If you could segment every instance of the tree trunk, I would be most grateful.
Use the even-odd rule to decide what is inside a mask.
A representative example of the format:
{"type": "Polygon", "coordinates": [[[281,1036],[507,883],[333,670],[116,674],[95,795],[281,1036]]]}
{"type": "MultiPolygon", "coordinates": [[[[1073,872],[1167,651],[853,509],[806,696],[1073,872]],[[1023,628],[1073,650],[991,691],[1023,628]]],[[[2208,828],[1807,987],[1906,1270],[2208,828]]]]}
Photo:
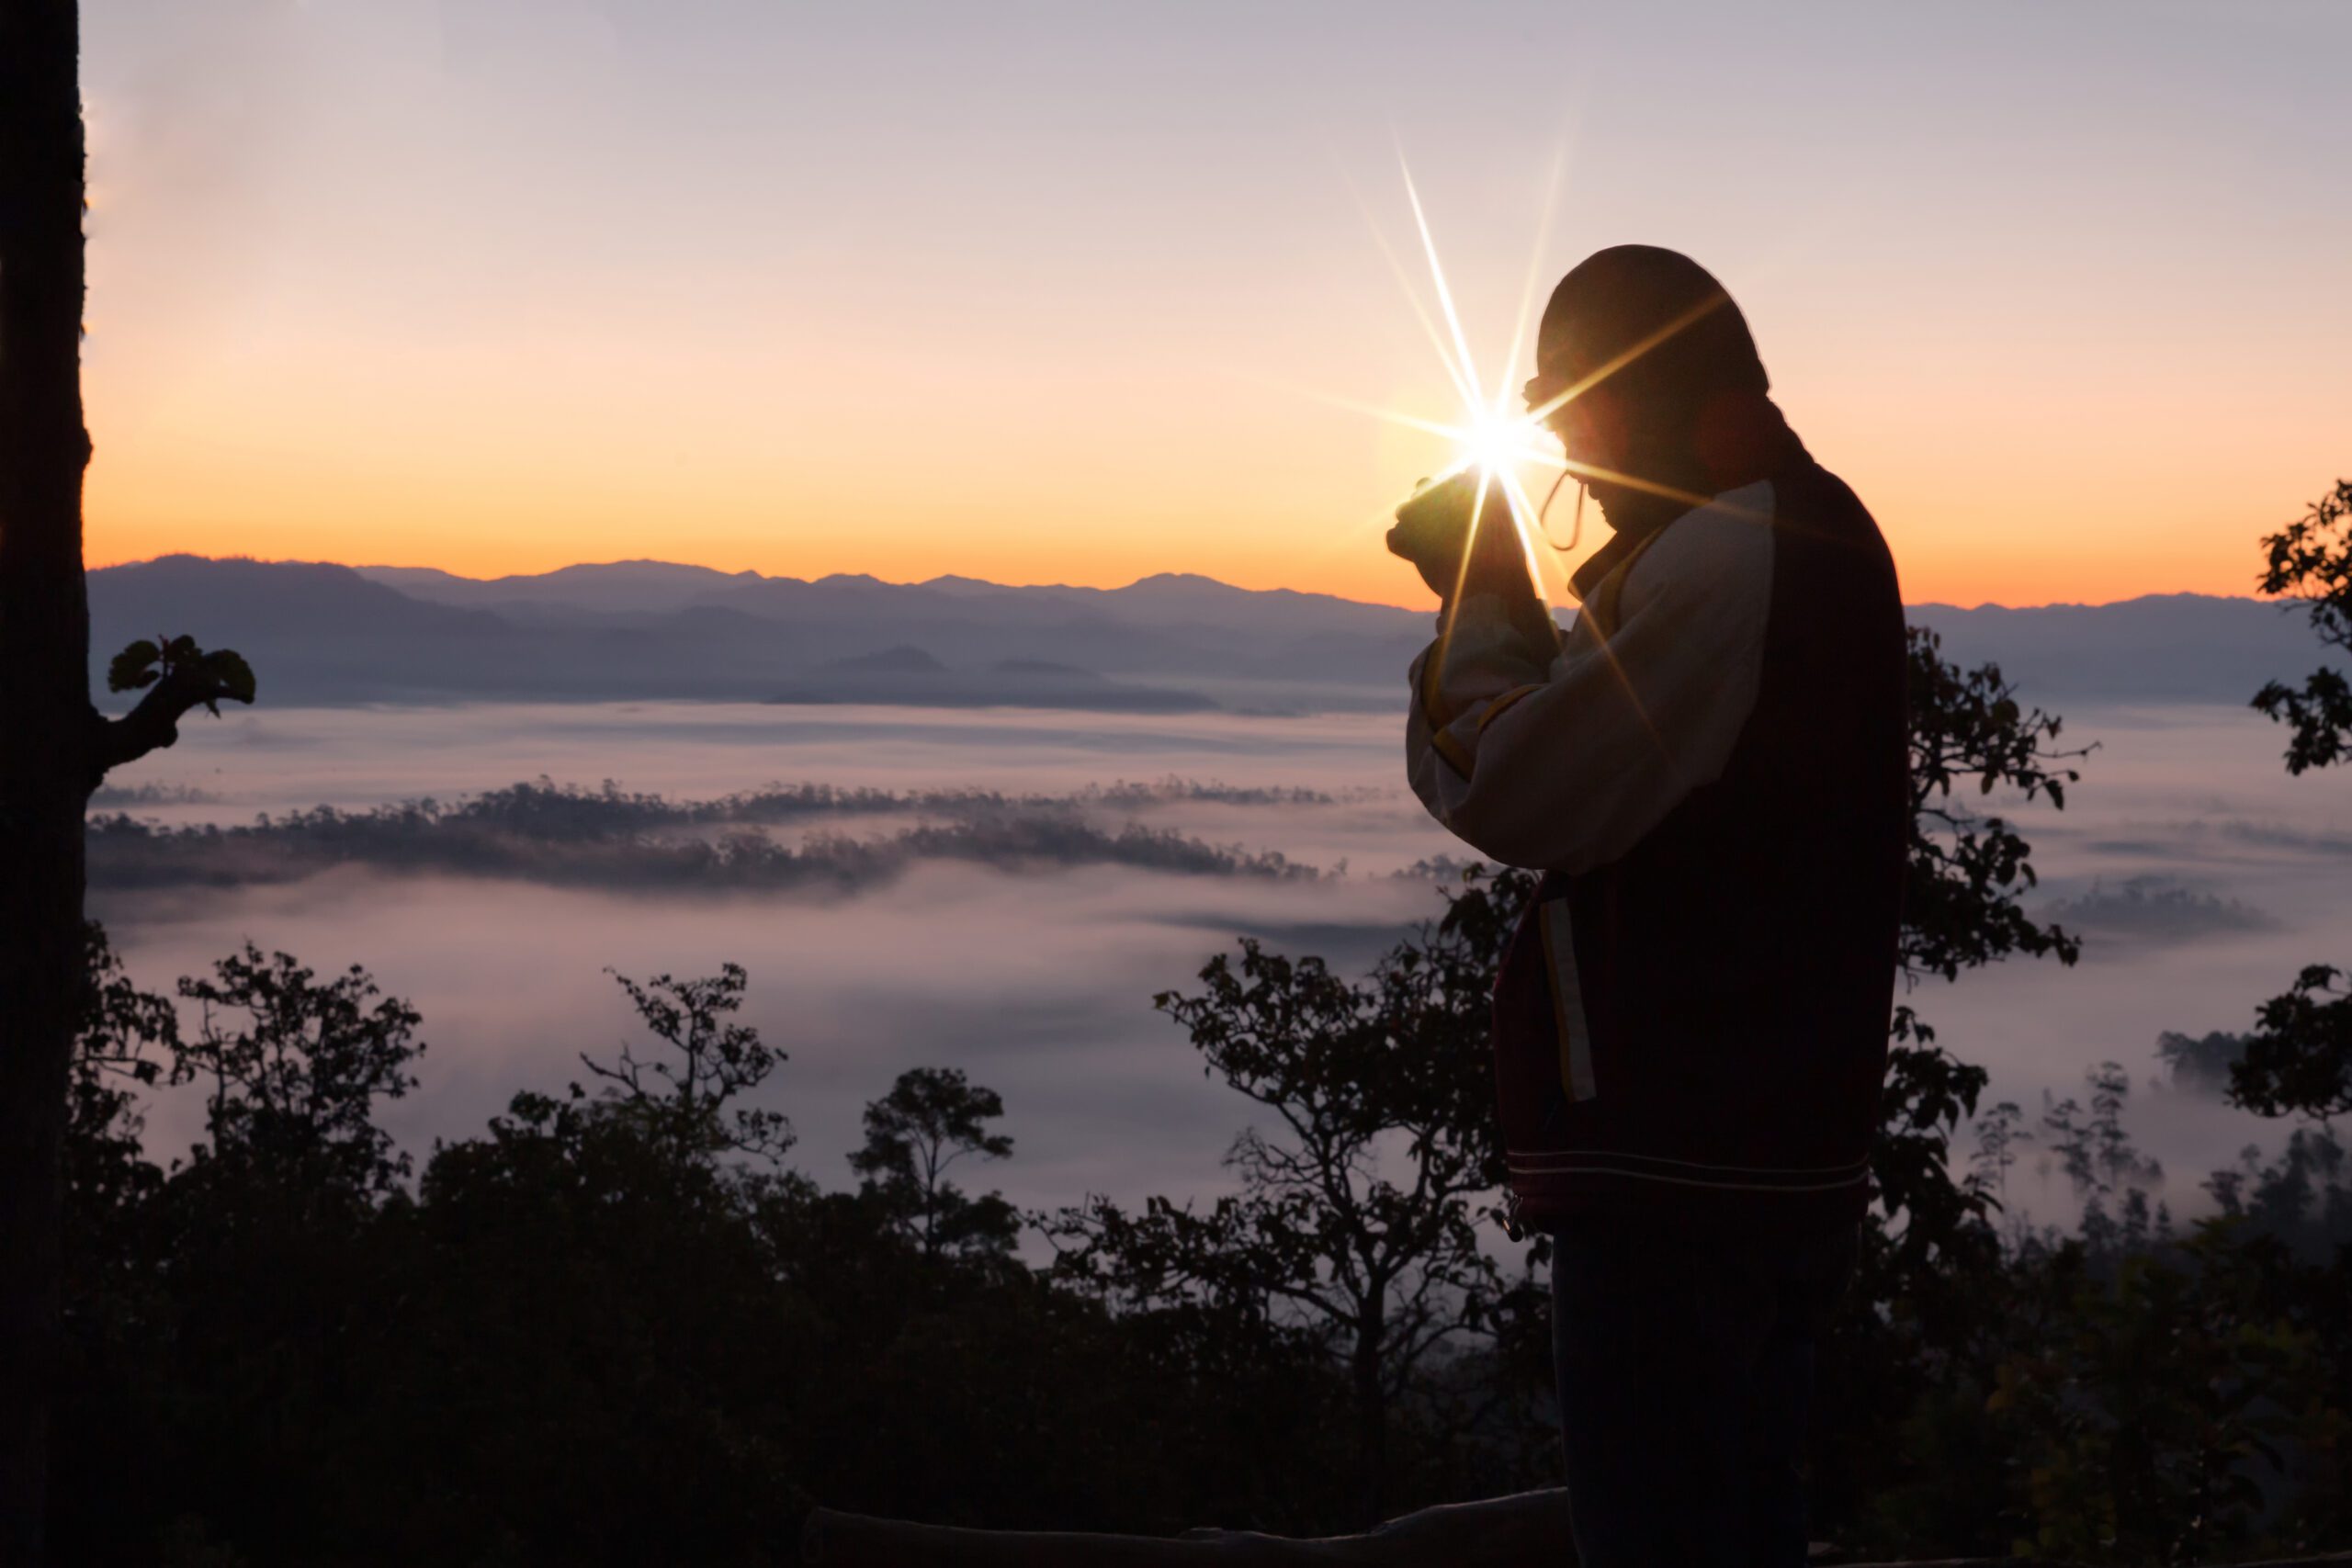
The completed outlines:
{"type": "Polygon", "coordinates": [[[79,389],[79,346],[84,299],[84,144],[78,91],[78,19],[75,0],[0,0],[0,1562],[34,1564],[42,1555],[48,1409],[58,1315],[60,1154],[70,1052],[81,1008],[84,826],[98,722],[87,693],[88,621],[82,567],[81,490],[89,451],[79,389]]]}

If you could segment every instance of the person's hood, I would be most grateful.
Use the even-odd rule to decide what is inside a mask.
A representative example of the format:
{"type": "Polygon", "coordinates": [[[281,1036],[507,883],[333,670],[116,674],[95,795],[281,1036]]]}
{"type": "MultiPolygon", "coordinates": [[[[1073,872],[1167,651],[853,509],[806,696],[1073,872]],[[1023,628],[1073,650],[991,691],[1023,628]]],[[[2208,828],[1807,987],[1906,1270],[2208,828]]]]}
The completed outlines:
{"type": "MultiPolygon", "coordinates": [[[[1627,412],[1634,446],[1627,466],[1633,475],[1690,496],[1710,496],[1759,479],[1804,457],[1802,446],[1769,396],[1770,381],[1743,314],[1718,280],[1688,256],[1652,245],[1621,245],[1597,252],[1567,274],[1553,292],[1538,328],[1538,372],[1548,380],[1571,385],[1597,375],[1627,412]]],[[[1690,501],[1605,484],[1595,491],[1612,530],[1637,537],[1690,508],[1690,501]]]]}

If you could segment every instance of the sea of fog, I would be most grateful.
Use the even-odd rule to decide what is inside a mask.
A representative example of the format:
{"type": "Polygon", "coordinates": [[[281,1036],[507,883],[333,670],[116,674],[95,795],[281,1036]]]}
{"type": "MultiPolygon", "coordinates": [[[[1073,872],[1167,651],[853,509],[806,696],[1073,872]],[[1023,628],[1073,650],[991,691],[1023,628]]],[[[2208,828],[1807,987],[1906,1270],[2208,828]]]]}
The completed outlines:
{"type": "MultiPolygon", "coordinates": [[[[748,1020],[791,1056],[768,1087],[799,1131],[795,1163],[828,1182],[844,1182],[863,1106],[908,1066],[951,1065],[1003,1094],[1015,1157],[960,1175],[1028,1206],[1222,1189],[1221,1156],[1253,1108],[1205,1077],[1184,1036],[1150,1004],[1241,932],[1354,968],[1440,904],[1428,878],[1392,874],[1455,847],[1403,788],[1398,721],[1361,713],[1284,718],[681,704],[270,709],[190,719],[178,745],[117,776],[125,811],[161,822],[246,822],[261,812],[460,796],[535,778],[702,799],[776,783],[1042,794],[1166,780],[1317,792],[1314,799],[1205,799],[1179,791],[1096,810],[1216,844],[1273,851],[1333,874],[1313,881],[1165,871],[1100,863],[924,861],[857,891],[643,891],[341,866],[291,882],[92,895],[135,979],[162,991],[247,938],[328,972],[356,962],[424,1014],[421,1087],[385,1118],[411,1148],[472,1133],[521,1088],[560,1089],[636,1036],[624,996],[604,973],[704,975],[732,960],[751,972],[748,1020]]],[[[1992,1070],[1992,1093],[2038,1115],[2046,1095],[2081,1094],[2085,1068],[2112,1059],[2132,1076],[2131,1126],[2163,1166],[2174,1210],[2197,1213],[2202,1177],[2281,1131],[2165,1081],[2153,1050],[2159,1032],[2237,1030],[2306,963],[2352,958],[2352,791],[2331,776],[2286,777],[2276,728],[2239,708],[2136,707],[2068,711],[2065,739],[2096,744],[2064,810],[2011,802],[2042,874],[2035,903],[2086,935],[2078,966],[2020,959],[1911,996],[1943,1043],[1992,1070]]],[[[2011,1206],[2063,1220],[2072,1201],[2030,1150],[2008,1179],[2011,1206]]],[[[181,1099],[150,1117],[160,1151],[186,1146],[196,1108],[181,1099]]],[[[799,830],[860,835],[904,829],[904,814],[888,823],[835,816],[799,830]]]]}

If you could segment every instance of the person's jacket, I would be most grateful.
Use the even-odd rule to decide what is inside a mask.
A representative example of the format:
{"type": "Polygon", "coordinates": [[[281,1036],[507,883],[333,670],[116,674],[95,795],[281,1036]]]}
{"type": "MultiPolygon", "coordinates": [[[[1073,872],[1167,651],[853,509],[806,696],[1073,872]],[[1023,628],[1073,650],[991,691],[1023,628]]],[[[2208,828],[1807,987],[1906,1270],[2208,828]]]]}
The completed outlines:
{"type": "Polygon", "coordinates": [[[1909,817],[1904,619],[1892,559],[1872,519],[1849,490],[1792,444],[1770,477],[1731,490],[1637,537],[1620,536],[1577,575],[1582,610],[1555,647],[1534,647],[1489,594],[1465,596],[1451,635],[1415,661],[1408,754],[1415,793],[1450,830],[1492,860],[1545,873],[1502,961],[1493,1006],[1496,1071],[1512,1216],[1545,1229],[1605,1211],[1804,1229],[1860,1216],[1886,1059],[1909,817]]]}

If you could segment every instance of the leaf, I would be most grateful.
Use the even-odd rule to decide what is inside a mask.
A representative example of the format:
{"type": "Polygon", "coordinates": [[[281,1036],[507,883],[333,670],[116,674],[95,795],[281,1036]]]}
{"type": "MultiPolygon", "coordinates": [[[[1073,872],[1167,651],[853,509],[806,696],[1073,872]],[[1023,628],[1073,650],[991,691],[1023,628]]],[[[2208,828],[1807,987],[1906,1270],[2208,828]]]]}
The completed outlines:
{"type": "Polygon", "coordinates": [[[254,673],[245,660],[233,650],[218,649],[203,656],[202,668],[212,682],[220,688],[220,695],[250,705],[254,699],[256,683],[254,673]]]}
{"type": "Polygon", "coordinates": [[[109,665],[107,678],[108,691],[117,692],[142,688],[154,682],[161,672],[154,668],[161,656],[161,650],[154,642],[141,639],[133,642],[113,657],[109,665]]]}

